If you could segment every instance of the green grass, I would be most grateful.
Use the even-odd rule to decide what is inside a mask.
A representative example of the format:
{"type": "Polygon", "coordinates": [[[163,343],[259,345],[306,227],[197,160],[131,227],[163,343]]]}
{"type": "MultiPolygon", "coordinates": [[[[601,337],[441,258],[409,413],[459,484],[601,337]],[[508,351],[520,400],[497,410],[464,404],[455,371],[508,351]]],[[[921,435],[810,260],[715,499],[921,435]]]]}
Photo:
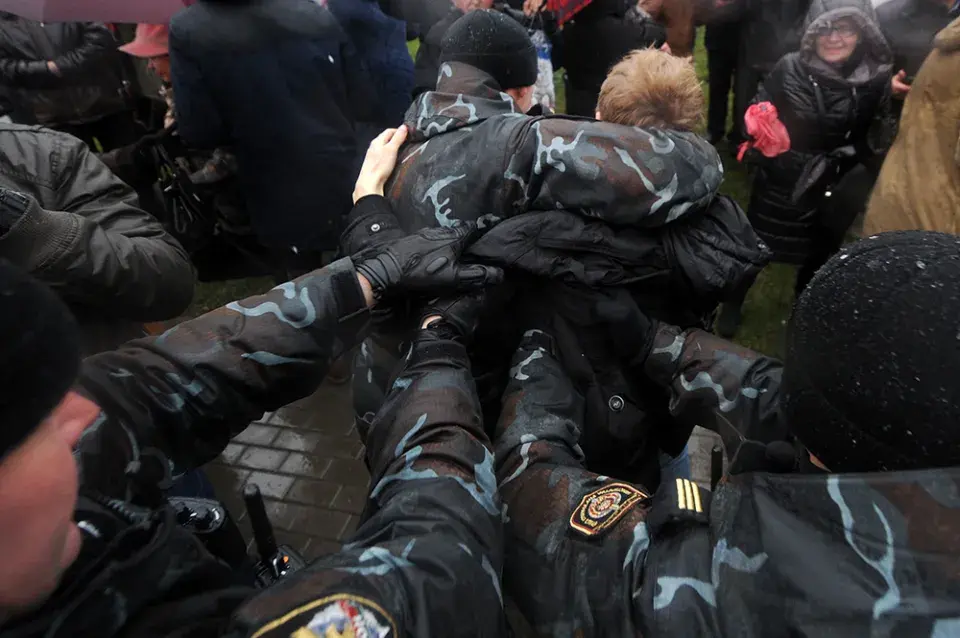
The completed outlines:
{"type": "MultiPolygon", "coordinates": [[[[776,264],[769,267],[763,271],[747,297],[744,309],[743,323],[735,341],[748,347],[773,356],[782,356],[784,328],[793,300],[793,283],[795,272],[794,267],[776,264]]],[[[186,315],[196,316],[234,300],[267,291],[273,283],[267,278],[257,278],[198,285],[194,302],[186,315]]],[[[720,151],[725,167],[725,180],[721,191],[735,198],[744,208],[747,204],[750,190],[749,178],[743,166],[736,162],[734,149],[722,145],[720,151]]],[[[699,30],[695,56],[696,69],[706,92],[706,52],[703,42],[703,29],[699,30]]],[[[558,108],[561,112],[565,109],[565,94],[561,71],[556,73],[555,79],[558,108]]],[[[411,55],[415,57],[419,44],[415,41],[408,44],[411,55]]]]}

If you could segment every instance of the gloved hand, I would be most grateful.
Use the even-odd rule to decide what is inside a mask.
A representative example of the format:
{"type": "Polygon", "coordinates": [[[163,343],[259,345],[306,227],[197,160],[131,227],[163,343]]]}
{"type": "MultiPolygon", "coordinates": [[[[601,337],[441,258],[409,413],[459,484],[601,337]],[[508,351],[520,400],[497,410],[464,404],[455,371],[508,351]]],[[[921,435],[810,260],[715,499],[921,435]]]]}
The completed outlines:
{"type": "Polygon", "coordinates": [[[428,302],[421,312],[420,326],[435,329],[439,325],[448,327],[452,333],[451,337],[458,340],[467,341],[471,338],[476,328],[483,306],[485,295],[482,291],[453,297],[438,298],[428,302]],[[431,323],[427,326],[428,320],[439,317],[438,323],[431,323]]]}
{"type": "Polygon", "coordinates": [[[452,228],[438,228],[426,229],[372,249],[354,260],[357,272],[370,283],[374,298],[378,300],[388,291],[430,293],[464,291],[475,291],[503,281],[503,270],[494,267],[471,264],[461,264],[459,260],[465,248],[479,232],[475,223],[465,223],[452,228]]]}

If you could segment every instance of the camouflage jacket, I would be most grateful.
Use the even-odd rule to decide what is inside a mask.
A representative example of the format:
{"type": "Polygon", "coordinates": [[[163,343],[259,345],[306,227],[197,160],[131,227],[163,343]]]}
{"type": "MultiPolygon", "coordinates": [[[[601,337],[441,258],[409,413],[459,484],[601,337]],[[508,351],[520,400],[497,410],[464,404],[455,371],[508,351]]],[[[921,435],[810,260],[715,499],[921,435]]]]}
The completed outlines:
{"type": "Polygon", "coordinates": [[[423,94],[410,107],[404,121],[411,132],[386,193],[406,231],[476,219],[482,227],[519,213],[562,209],[574,211],[620,226],[658,227],[707,206],[720,184],[723,168],[715,149],[694,133],[636,128],[576,118],[554,116],[532,117],[516,112],[514,103],[489,75],[463,63],[444,63],[441,67],[437,91],[423,94]]]}
{"type": "MultiPolygon", "coordinates": [[[[539,331],[530,331],[516,354],[495,443],[497,478],[504,509],[505,540],[504,589],[538,636],[949,636],[960,629],[960,564],[953,530],[960,521],[960,470],[860,475],[789,475],[750,473],[729,477],[714,496],[684,478],[664,485],[652,496],[641,486],[586,472],[578,443],[583,403],[553,354],[553,339],[539,331]]],[[[648,370],[670,386],[677,416],[719,412],[749,435],[773,423],[780,365],[697,330],[684,334],[666,325],[661,328],[648,370]]]]}
{"type": "MultiPolygon", "coordinates": [[[[158,527],[145,544],[137,560],[119,564],[96,556],[94,565],[111,565],[107,583],[95,570],[82,568],[74,572],[92,580],[67,581],[49,604],[14,630],[11,636],[220,635],[231,636],[502,636],[504,631],[499,581],[502,559],[500,511],[489,441],[481,428],[478,403],[464,346],[421,330],[367,440],[367,461],[374,479],[363,523],[340,553],[326,557],[260,594],[234,585],[191,534],[178,527],[158,527]],[[219,582],[221,590],[209,590],[199,584],[219,582]],[[97,582],[96,592],[82,585],[97,582]]],[[[314,391],[332,361],[362,338],[369,316],[351,260],[344,259],[262,295],[232,303],[167,332],[85,360],[78,389],[100,405],[103,416],[90,427],[78,444],[82,489],[123,498],[124,468],[153,448],[187,469],[210,460],[255,417],[314,391]]]]}

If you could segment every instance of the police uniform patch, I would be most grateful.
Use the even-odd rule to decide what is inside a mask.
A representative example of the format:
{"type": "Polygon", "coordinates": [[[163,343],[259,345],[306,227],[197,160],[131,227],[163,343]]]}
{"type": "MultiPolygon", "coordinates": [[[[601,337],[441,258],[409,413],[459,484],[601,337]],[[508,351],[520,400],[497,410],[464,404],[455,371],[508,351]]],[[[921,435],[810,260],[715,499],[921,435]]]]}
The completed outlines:
{"type": "Polygon", "coordinates": [[[330,602],[319,610],[307,624],[291,634],[291,638],[384,638],[397,636],[396,626],[391,617],[377,604],[363,598],[346,595],[328,597],[330,602]]]}
{"type": "Polygon", "coordinates": [[[584,496],[580,503],[571,516],[570,525],[574,530],[588,537],[600,534],[612,526],[619,520],[635,505],[642,500],[650,496],[635,486],[624,483],[615,482],[604,486],[584,496]]]}

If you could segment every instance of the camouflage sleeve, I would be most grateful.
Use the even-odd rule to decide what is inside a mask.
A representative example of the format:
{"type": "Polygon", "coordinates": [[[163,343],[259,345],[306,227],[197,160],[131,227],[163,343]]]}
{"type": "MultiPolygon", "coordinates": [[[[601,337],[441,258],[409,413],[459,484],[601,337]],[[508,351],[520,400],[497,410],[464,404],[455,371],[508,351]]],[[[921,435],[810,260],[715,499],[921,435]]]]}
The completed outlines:
{"type": "Polygon", "coordinates": [[[564,636],[639,635],[632,611],[632,592],[639,583],[648,540],[645,523],[647,496],[642,488],[588,472],[582,467],[583,455],[578,445],[585,404],[554,355],[552,338],[537,330],[527,332],[515,356],[503,402],[495,446],[497,477],[502,501],[505,540],[504,581],[508,595],[538,636],[564,636]]]}
{"type": "Polygon", "coordinates": [[[259,416],[310,394],[320,385],[331,363],[362,338],[370,315],[351,260],[344,258],[320,270],[274,288],[266,294],[237,301],[172,328],[161,336],[133,341],[119,349],[86,358],[78,380],[78,390],[100,405],[103,417],[81,438],[79,449],[84,472],[97,473],[99,463],[83,463],[84,453],[96,456],[100,438],[114,436],[121,431],[134,440],[133,448],[156,447],[183,469],[199,466],[218,455],[229,440],[259,416]]]}
{"type": "Polygon", "coordinates": [[[505,176],[509,183],[518,185],[522,191],[520,206],[525,210],[581,210],[585,214],[617,225],[655,227],[669,223],[707,205],[716,193],[722,180],[723,168],[716,150],[704,140],[693,133],[624,126],[609,123],[550,117],[537,120],[531,125],[518,150],[509,160],[505,176]]]}
{"type": "Polygon", "coordinates": [[[373,480],[364,521],[344,549],[266,591],[241,609],[235,620],[258,636],[499,637],[506,635],[500,587],[502,560],[502,534],[492,455],[481,422],[480,409],[464,346],[422,330],[371,429],[366,447],[373,480]]]}
{"type": "Polygon", "coordinates": [[[675,326],[660,324],[644,369],[648,377],[671,391],[670,411],[679,422],[690,427],[698,425],[719,433],[731,451],[730,445],[746,439],[766,442],[784,439],[785,429],[778,414],[782,366],[780,362],[701,330],[683,331],[675,326]]]}

